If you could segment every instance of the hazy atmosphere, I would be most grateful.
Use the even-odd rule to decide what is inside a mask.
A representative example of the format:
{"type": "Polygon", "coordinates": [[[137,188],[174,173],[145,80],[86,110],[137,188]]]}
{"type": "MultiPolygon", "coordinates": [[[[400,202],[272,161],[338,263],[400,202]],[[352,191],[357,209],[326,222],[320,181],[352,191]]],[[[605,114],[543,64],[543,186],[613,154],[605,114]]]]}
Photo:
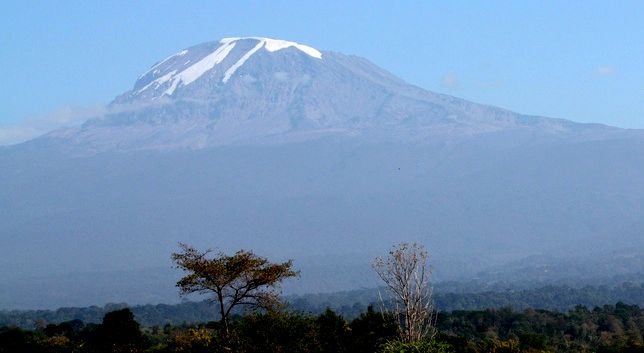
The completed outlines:
{"type": "Polygon", "coordinates": [[[6,4],[0,17],[0,65],[6,68],[0,98],[0,351],[165,352],[644,352],[644,65],[644,46],[640,45],[644,8],[639,2],[476,2],[318,3],[298,2],[172,3],[76,2],[6,4]]]}
{"type": "Polygon", "coordinates": [[[311,3],[307,2],[202,2],[177,5],[173,2],[137,3],[86,1],[47,2],[25,1],[5,4],[0,19],[0,64],[8,69],[0,92],[5,98],[0,106],[0,144],[19,142],[62,125],[77,124],[88,116],[99,115],[115,95],[128,89],[135,78],[152,64],[183,48],[194,44],[232,36],[263,36],[297,41],[317,48],[361,56],[410,83],[426,89],[524,113],[632,128],[644,128],[644,75],[640,67],[644,59],[644,47],[639,44],[644,14],[638,1],[545,3],[541,1],[449,2],[445,3],[405,2],[375,5],[367,1],[311,3]]]}

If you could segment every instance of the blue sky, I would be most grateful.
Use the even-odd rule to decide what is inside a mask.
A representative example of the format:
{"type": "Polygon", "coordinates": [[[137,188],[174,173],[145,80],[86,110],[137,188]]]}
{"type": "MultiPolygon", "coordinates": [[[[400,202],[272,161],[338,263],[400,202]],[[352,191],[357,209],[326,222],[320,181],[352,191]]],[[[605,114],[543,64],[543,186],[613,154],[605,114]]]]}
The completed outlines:
{"type": "Polygon", "coordinates": [[[644,128],[644,1],[442,1],[349,1],[193,1],[85,1],[22,1],[3,4],[0,13],[0,66],[4,69],[0,95],[0,142],[15,140],[62,125],[76,123],[131,87],[138,76],[154,63],[185,47],[223,37],[254,35],[293,40],[318,48],[362,56],[409,82],[424,88],[524,113],[568,119],[581,122],[597,122],[629,128],[644,128]]]}

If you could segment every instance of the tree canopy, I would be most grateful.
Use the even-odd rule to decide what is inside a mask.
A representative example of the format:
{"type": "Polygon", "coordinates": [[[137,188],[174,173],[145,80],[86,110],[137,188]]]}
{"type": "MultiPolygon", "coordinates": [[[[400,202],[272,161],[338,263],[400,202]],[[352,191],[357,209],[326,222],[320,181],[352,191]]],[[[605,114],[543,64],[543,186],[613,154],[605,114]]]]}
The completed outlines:
{"type": "Polygon", "coordinates": [[[220,317],[225,332],[228,333],[228,322],[231,311],[235,306],[244,305],[254,308],[272,309],[279,303],[277,287],[283,279],[297,276],[299,272],[293,270],[292,260],[281,263],[274,263],[249,251],[241,250],[232,255],[227,255],[222,252],[215,253],[210,250],[202,251],[180,242],[181,251],[172,254],[172,258],[178,267],[188,273],[176,283],[182,295],[193,293],[208,294],[215,296],[212,300],[218,304],[220,317]]]}

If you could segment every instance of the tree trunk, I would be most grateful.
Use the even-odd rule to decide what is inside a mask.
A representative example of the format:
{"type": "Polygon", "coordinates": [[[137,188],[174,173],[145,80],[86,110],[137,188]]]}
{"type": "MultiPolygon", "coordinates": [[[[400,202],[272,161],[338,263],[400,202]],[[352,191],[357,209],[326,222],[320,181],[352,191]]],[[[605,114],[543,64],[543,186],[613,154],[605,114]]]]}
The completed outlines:
{"type": "Polygon", "coordinates": [[[229,329],[228,320],[224,306],[224,300],[223,295],[220,291],[219,293],[217,293],[220,306],[220,324],[223,324],[223,330],[221,330],[222,345],[226,348],[228,348],[229,329]]]}

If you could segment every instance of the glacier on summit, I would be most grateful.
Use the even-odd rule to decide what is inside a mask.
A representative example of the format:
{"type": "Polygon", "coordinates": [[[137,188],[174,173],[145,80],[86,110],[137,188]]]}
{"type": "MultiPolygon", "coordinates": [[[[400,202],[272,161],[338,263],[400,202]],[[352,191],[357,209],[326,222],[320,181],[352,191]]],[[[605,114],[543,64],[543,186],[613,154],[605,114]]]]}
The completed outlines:
{"type": "Polygon", "coordinates": [[[80,126],[57,131],[22,144],[0,148],[0,267],[0,308],[95,304],[125,300],[131,303],[160,302],[159,292],[177,295],[171,281],[142,281],[141,268],[170,268],[169,256],[179,242],[229,251],[245,248],[275,259],[294,259],[303,276],[291,290],[317,292],[372,286],[370,260],[400,241],[417,241],[431,249],[438,279],[458,279],[532,255],[567,256],[570,252],[593,259],[612,251],[644,251],[641,231],[644,227],[644,132],[521,114],[425,90],[410,84],[360,57],[318,50],[294,42],[252,37],[225,39],[192,46],[162,60],[138,78],[130,90],[115,98],[104,117],[90,119],[80,126]],[[89,271],[132,271],[138,273],[106,292],[90,275],[82,283],[68,274],[89,271]],[[73,288],[82,288],[81,297],[89,302],[72,301],[73,288]],[[149,288],[134,290],[149,282],[149,288]]]}
{"type": "Polygon", "coordinates": [[[611,128],[572,123],[565,120],[528,116],[424,90],[403,81],[362,58],[329,51],[322,52],[312,47],[295,42],[261,37],[232,37],[197,45],[184,49],[154,65],[137,79],[132,89],[117,97],[110,105],[110,112],[101,118],[91,119],[81,126],[52,133],[40,140],[77,146],[85,153],[113,150],[162,150],[182,148],[195,149],[235,144],[280,143],[325,137],[352,138],[359,136],[367,140],[421,142],[440,136],[474,135],[506,130],[536,131],[558,134],[583,131],[591,134],[611,128]]]}
{"type": "Polygon", "coordinates": [[[139,78],[140,79],[150,76],[153,80],[137,90],[135,94],[139,94],[150,88],[156,91],[160,86],[165,88],[161,95],[171,96],[179,85],[187,86],[222,62],[231,52],[239,41],[253,41],[258,42],[253,48],[247,51],[233,64],[229,66],[225,72],[222,82],[226,83],[230,78],[254,53],[263,48],[270,52],[274,52],[292,47],[314,58],[321,59],[322,55],[320,51],[308,46],[294,42],[262,37],[232,37],[222,39],[214,51],[204,56],[200,55],[202,51],[197,51],[197,55],[190,55],[192,49],[185,49],[171,56],[156,64],[139,78]],[[176,65],[178,61],[183,61],[183,64],[176,65]],[[167,69],[169,64],[172,70],[167,69]]]}

